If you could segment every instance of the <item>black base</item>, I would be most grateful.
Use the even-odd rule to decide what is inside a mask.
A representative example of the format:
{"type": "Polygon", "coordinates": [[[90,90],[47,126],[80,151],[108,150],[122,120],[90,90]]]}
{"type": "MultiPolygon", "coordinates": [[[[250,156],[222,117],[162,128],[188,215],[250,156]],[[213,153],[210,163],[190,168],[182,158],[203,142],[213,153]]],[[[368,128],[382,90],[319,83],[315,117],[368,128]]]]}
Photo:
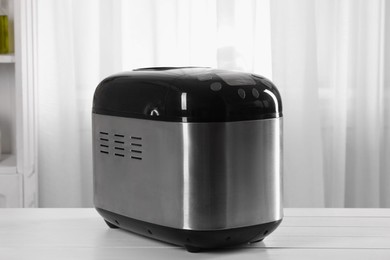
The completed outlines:
{"type": "Polygon", "coordinates": [[[105,210],[98,208],[96,208],[100,215],[101,214],[110,228],[120,228],[148,237],[185,247],[190,252],[198,252],[202,250],[212,249],[235,246],[250,243],[260,242],[265,237],[274,231],[282,221],[282,219],[272,222],[251,226],[237,228],[218,230],[203,231],[179,229],[158,225],[130,218],[105,210]]]}

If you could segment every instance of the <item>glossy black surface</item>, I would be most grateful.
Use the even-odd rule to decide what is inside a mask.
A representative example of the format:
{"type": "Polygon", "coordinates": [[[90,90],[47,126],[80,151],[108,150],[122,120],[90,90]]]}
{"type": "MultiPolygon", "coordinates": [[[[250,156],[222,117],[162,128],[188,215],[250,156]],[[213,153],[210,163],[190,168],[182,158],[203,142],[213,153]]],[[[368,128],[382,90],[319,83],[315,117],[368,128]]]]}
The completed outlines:
{"type": "Polygon", "coordinates": [[[262,240],[271,233],[278,227],[282,220],[251,226],[230,229],[202,231],[178,229],[167,227],[146,222],[126,217],[100,208],[96,208],[100,215],[102,215],[109,227],[114,228],[118,227],[141,235],[173,244],[185,247],[189,252],[196,252],[201,250],[205,250],[236,246],[244,244],[257,242],[262,240]]]}
{"type": "Polygon", "coordinates": [[[278,90],[270,81],[263,77],[247,73],[206,68],[185,67],[181,68],[159,67],[161,68],[144,68],[111,76],[102,81],[96,89],[93,102],[93,113],[156,120],[183,122],[220,122],[276,118],[282,116],[282,103],[278,90]]]}

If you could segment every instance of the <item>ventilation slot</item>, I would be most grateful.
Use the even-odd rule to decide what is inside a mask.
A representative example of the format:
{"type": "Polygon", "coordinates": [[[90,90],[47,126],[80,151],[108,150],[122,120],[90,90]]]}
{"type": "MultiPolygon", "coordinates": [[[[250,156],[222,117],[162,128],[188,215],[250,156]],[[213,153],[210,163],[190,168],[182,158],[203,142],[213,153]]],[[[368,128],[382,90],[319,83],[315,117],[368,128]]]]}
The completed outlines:
{"type": "Polygon", "coordinates": [[[100,153],[105,154],[110,154],[114,156],[125,158],[133,160],[143,160],[143,146],[142,142],[143,138],[139,136],[133,136],[130,134],[114,132],[106,131],[99,131],[98,134],[97,139],[99,147],[100,153]]]}
{"type": "Polygon", "coordinates": [[[142,160],[142,151],[140,150],[131,149],[131,158],[134,159],[138,160],[142,160]]]}
{"type": "MultiPolygon", "coordinates": [[[[121,134],[114,134],[114,137],[121,139],[119,140],[114,140],[114,143],[122,145],[126,144],[125,143],[123,139],[125,136],[121,134]]],[[[119,151],[123,151],[125,150],[124,147],[119,146],[115,146],[114,149],[115,150],[119,151]]],[[[117,152],[115,152],[114,155],[120,157],[125,157],[125,154],[117,152]]]]}
{"type": "Polygon", "coordinates": [[[100,136],[99,138],[100,142],[100,153],[107,154],[109,154],[109,133],[107,132],[101,131],[99,132],[100,136]]]}
{"type": "Polygon", "coordinates": [[[130,148],[131,154],[131,159],[140,160],[142,160],[142,149],[141,151],[142,144],[139,142],[143,139],[141,137],[131,136],[131,142],[132,140],[131,146],[131,150],[130,148]]]}

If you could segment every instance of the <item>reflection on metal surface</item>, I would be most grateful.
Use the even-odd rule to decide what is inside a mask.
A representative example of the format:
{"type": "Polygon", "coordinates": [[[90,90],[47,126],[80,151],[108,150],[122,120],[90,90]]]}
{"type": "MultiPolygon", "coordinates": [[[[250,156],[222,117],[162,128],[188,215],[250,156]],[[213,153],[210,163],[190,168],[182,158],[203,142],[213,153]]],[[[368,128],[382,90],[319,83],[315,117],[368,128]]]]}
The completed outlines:
{"type": "Polygon", "coordinates": [[[281,188],[280,187],[283,187],[283,182],[282,175],[283,171],[282,154],[283,150],[282,135],[282,126],[274,129],[275,133],[273,137],[274,138],[273,142],[279,146],[281,152],[277,153],[274,154],[275,158],[273,162],[274,164],[273,166],[275,170],[275,172],[282,173],[275,176],[275,181],[273,184],[276,186],[272,187],[276,190],[280,189],[280,192],[275,194],[274,200],[270,203],[274,203],[276,208],[278,208],[282,209],[283,189],[281,188]],[[279,188],[278,185],[280,186],[279,188]]]}
{"type": "Polygon", "coordinates": [[[181,95],[181,109],[183,110],[187,110],[187,93],[183,92],[181,95]]]}
{"type": "Polygon", "coordinates": [[[183,205],[183,228],[185,229],[189,229],[191,228],[190,217],[190,200],[189,202],[191,192],[190,191],[190,184],[189,161],[189,157],[190,143],[188,131],[188,124],[183,124],[182,130],[183,150],[183,165],[182,163],[183,169],[183,193],[182,197],[183,201],[182,203],[183,205]]]}
{"type": "Polygon", "coordinates": [[[159,116],[159,113],[157,109],[155,107],[152,111],[151,109],[150,115],[153,116],[159,116]]]}
{"type": "Polygon", "coordinates": [[[279,107],[278,100],[274,93],[267,89],[265,90],[264,91],[264,92],[271,96],[272,99],[274,100],[276,113],[278,114],[279,112],[279,107]]]}
{"type": "MultiPolygon", "coordinates": [[[[139,220],[175,228],[199,230],[221,229],[248,226],[275,221],[282,218],[281,194],[282,190],[281,170],[282,154],[282,118],[234,122],[210,123],[190,123],[168,122],[126,118],[93,114],[94,144],[93,150],[94,182],[94,202],[97,207],[139,220]],[[100,153],[99,132],[114,133],[120,132],[126,136],[142,136],[142,160],[131,159],[131,142],[127,142],[123,145],[125,157],[114,156],[111,149],[109,154],[100,153]]],[[[114,144],[112,137],[108,136],[108,146],[113,150],[114,144]]]]}

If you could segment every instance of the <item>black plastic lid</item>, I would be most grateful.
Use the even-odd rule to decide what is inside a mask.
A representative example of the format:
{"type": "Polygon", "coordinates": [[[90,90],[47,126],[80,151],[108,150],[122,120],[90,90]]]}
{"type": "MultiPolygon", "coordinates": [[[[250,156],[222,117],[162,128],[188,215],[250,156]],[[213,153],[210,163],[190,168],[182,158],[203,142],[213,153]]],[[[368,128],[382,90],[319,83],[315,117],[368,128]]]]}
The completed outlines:
{"type": "Polygon", "coordinates": [[[267,79],[257,75],[241,72],[195,67],[158,67],[156,68],[144,68],[111,76],[103,80],[96,89],[93,102],[93,113],[107,115],[155,120],[181,122],[222,122],[276,118],[282,116],[282,102],[277,88],[267,79]]]}

